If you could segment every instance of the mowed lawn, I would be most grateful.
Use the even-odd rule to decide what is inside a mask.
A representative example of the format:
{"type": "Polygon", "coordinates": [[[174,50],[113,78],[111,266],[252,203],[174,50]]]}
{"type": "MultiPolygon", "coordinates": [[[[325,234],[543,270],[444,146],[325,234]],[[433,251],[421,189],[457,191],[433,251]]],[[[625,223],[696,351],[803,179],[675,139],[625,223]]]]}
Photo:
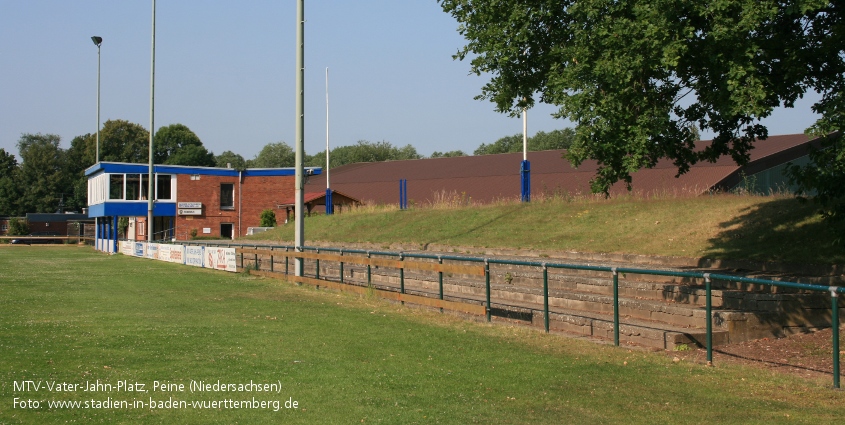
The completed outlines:
{"type": "Polygon", "coordinates": [[[0,248],[0,424],[91,423],[341,423],[567,424],[572,423],[835,423],[845,417],[845,393],[830,389],[830,380],[809,381],[728,365],[705,366],[682,361],[675,364],[666,354],[612,347],[521,328],[471,322],[447,315],[265,279],[116,255],[103,255],[88,248],[4,246],[0,248]],[[150,401],[221,402],[216,408],[49,408],[48,401],[88,402],[90,406],[106,401],[150,401]],[[281,383],[279,392],[189,392],[190,380],[218,383],[281,383]],[[48,391],[46,383],[96,383],[116,385],[122,381],[145,384],[146,393],[123,391],[48,391]],[[226,406],[225,400],[280,401],[280,409],[226,406]],[[41,408],[22,408],[18,402],[39,400],[41,408]],[[25,380],[43,384],[38,390],[20,387],[25,380]],[[170,384],[165,391],[152,391],[155,382],[170,384]],[[285,401],[297,401],[297,408],[285,408],[285,401]],[[185,384],[185,392],[171,385],[185,384]]]}

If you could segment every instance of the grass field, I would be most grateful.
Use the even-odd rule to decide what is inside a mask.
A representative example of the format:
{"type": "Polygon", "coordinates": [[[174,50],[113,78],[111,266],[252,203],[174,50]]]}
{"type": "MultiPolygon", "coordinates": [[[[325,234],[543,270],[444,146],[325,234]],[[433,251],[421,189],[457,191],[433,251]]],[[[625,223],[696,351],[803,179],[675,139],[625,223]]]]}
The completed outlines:
{"type": "Polygon", "coordinates": [[[482,324],[369,299],[299,287],[282,282],[122,256],[105,256],[84,247],[0,247],[0,424],[91,423],[392,423],[488,423],[511,424],[540,423],[834,423],[845,415],[845,392],[831,390],[827,381],[810,381],[727,365],[710,368],[683,361],[676,363],[662,354],[623,349],[517,328],[482,324]],[[166,409],[145,407],[109,409],[49,407],[49,402],[164,401],[253,400],[280,401],[280,408],[196,408],[166,409]],[[55,391],[14,388],[25,381],[85,384],[97,382],[117,385],[121,381],[145,384],[146,393],[119,391],[55,391]],[[280,393],[187,392],[190,380],[227,383],[281,383],[280,393]],[[186,385],[186,390],[153,391],[154,382],[186,385]],[[20,408],[19,401],[40,400],[40,408],[20,408]],[[283,402],[296,400],[299,408],[286,410],[283,402]]]}
{"type": "MultiPolygon", "coordinates": [[[[423,246],[430,244],[472,247],[519,248],[588,252],[617,253],[769,261],[805,264],[845,264],[845,225],[831,226],[821,220],[812,204],[803,204],[788,196],[744,196],[724,194],[708,196],[648,199],[627,197],[606,200],[593,198],[536,200],[527,205],[513,202],[478,206],[440,208],[436,206],[399,211],[394,208],[369,208],[333,216],[315,216],[306,219],[306,240],[332,242],[364,242],[387,245],[398,242],[423,246]]],[[[293,244],[293,225],[281,226],[274,231],[255,235],[254,239],[267,239],[293,244]]]]}

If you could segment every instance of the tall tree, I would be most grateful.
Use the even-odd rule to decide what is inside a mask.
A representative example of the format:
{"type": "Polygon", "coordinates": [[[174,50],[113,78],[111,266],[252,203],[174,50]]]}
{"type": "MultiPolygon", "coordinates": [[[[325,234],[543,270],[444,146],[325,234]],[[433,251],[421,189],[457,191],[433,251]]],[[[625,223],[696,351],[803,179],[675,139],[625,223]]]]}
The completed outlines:
{"type": "Polygon", "coordinates": [[[575,142],[566,156],[576,165],[589,158],[599,161],[598,173],[592,183],[593,191],[606,191],[615,181],[631,182],[631,174],[640,168],[653,166],[662,158],[671,159],[681,174],[698,161],[713,161],[728,154],[739,164],[747,162],[753,141],[767,137],[767,129],[759,122],[779,106],[793,107],[795,100],[811,89],[822,94],[822,100],[813,107],[839,129],[845,118],[840,112],[845,104],[844,3],[818,0],[725,0],[698,2],[683,0],[621,0],[612,2],[593,0],[438,0],[445,11],[457,19],[460,32],[468,41],[455,58],[470,58],[472,72],[492,75],[478,98],[493,101],[497,110],[515,115],[538,100],[559,106],[558,115],[577,124],[575,142]],[[712,143],[696,146],[695,127],[716,133],[712,143]]]}
{"type": "MultiPolygon", "coordinates": [[[[149,159],[149,132],[143,126],[123,120],[107,120],[100,132],[100,161],[136,163],[147,163],[149,159]]],[[[92,151],[89,157],[94,158],[93,151],[95,147],[94,138],[90,137],[86,139],[88,150],[92,151]]]]}
{"type": "Polygon", "coordinates": [[[229,150],[227,150],[219,155],[215,156],[215,165],[218,167],[226,168],[228,165],[237,170],[243,170],[247,168],[246,164],[246,160],[239,154],[237,154],[229,150]]]}
{"type": "Polygon", "coordinates": [[[23,134],[17,144],[21,161],[19,182],[21,189],[21,194],[19,208],[26,212],[55,212],[66,189],[67,181],[63,168],[64,164],[64,152],[59,146],[61,138],[57,135],[40,134],[23,134]]]}
{"type": "Polygon", "coordinates": [[[283,142],[271,143],[264,146],[254,159],[248,161],[247,166],[255,168],[272,168],[293,167],[295,164],[295,152],[290,146],[283,142]]]}
{"type": "Polygon", "coordinates": [[[214,155],[204,147],[199,137],[185,125],[177,123],[162,127],[156,132],[154,139],[154,162],[158,164],[204,166],[216,166],[214,155]]]}
{"type": "MultiPolygon", "coordinates": [[[[354,145],[337,147],[331,150],[331,168],[353,163],[390,161],[399,160],[420,159],[422,157],[411,144],[400,147],[393,146],[389,141],[371,142],[364,140],[360,140],[354,145]]],[[[310,156],[307,163],[311,166],[325,167],[325,151],[321,151],[314,155],[310,156]]]]}
{"type": "Polygon", "coordinates": [[[2,148],[0,148],[0,215],[8,216],[19,215],[20,213],[18,205],[18,201],[20,196],[19,186],[17,182],[19,169],[16,157],[12,154],[8,153],[2,148]]]}
{"type": "MultiPolygon", "coordinates": [[[[572,144],[575,137],[575,131],[569,127],[562,130],[554,130],[548,133],[541,131],[528,138],[527,144],[528,151],[535,151],[559,149],[568,149],[572,144]]],[[[523,150],[523,134],[514,134],[516,135],[502,137],[495,142],[490,144],[482,144],[474,151],[474,155],[481,155],[522,152],[523,150]]]]}

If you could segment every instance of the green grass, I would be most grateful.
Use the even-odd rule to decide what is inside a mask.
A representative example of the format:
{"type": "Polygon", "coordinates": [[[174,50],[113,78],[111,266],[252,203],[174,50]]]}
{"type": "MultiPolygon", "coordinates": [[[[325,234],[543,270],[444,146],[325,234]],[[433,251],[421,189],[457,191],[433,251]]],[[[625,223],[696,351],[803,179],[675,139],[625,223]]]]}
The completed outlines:
{"type": "Polygon", "coordinates": [[[807,381],[734,366],[718,365],[714,369],[687,362],[674,363],[663,354],[627,350],[518,328],[473,323],[445,315],[263,279],[129,257],[100,255],[87,248],[55,247],[8,247],[0,249],[0,424],[91,423],[429,423],[551,423],[794,423],[831,423],[842,419],[845,394],[829,389],[829,381],[807,381]],[[154,381],[188,383],[191,379],[228,382],[282,382],[281,394],[162,392],[158,393],[13,391],[14,381],[105,382],[115,384],[120,380],[145,383],[149,390],[154,381]],[[153,399],[206,400],[253,397],[260,400],[297,400],[300,409],[263,410],[239,409],[181,410],[121,409],[13,409],[13,398],[68,401],[153,399]]]}
{"type": "MultiPolygon", "coordinates": [[[[306,240],[313,241],[369,243],[388,245],[393,243],[477,247],[534,249],[607,253],[616,253],[785,262],[790,263],[845,264],[845,225],[832,226],[821,220],[812,204],[803,204],[790,197],[737,196],[728,194],[685,198],[645,199],[626,197],[607,200],[567,200],[555,199],[527,204],[511,203],[455,208],[423,208],[407,210],[368,208],[363,211],[330,216],[315,216],[306,219],[306,240]]],[[[251,237],[255,239],[273,240],[290,244],[293,239],[293,225],[282,225],[278,229],[251,237]]]]}

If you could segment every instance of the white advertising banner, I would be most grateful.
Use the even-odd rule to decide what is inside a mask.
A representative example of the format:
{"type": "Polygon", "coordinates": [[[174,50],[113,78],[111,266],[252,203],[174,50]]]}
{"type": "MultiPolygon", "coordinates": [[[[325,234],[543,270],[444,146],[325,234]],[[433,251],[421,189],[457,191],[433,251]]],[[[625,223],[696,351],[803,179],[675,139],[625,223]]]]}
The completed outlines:
{"type": "Polygon", "coordinates": [[[209,268],[233,272],[237,271],[236,253],[234,248],[205,247],[205,260],[204,267],[209,268]]]}
{"type": "Polygon", "coordinates": [[[158,245],[160,244],[154,243],[147,243],[146,246],[146,257],[150,259],[158,259],[158,245]]]}
{"type": "Polygon", "coordinates": [[[165,260],[173,263],[184,264],[184,246],[178,245],[169,245],[169,252],[168,256],[163,258],[165,260]]]}
{"type": "Polygon", "coordinates": [[[137,257],[145,257],[146,247],[146,243],[142,242],[136,242],[132,245],[134,245],[133,255],[137,257]]]}
{"type": "Polygon", "coordinates": [[[185,246],[184,256],[185,258],[184,264],[197,267],[203,267],[204,251],[204,246],[185,246]]]}
{"type": "Polygon", "coordinates": [[[127,241],[119,241],[119,252],[124,255],[132,255],[132,248],[133,246],[131,242],[127,241]]]}

